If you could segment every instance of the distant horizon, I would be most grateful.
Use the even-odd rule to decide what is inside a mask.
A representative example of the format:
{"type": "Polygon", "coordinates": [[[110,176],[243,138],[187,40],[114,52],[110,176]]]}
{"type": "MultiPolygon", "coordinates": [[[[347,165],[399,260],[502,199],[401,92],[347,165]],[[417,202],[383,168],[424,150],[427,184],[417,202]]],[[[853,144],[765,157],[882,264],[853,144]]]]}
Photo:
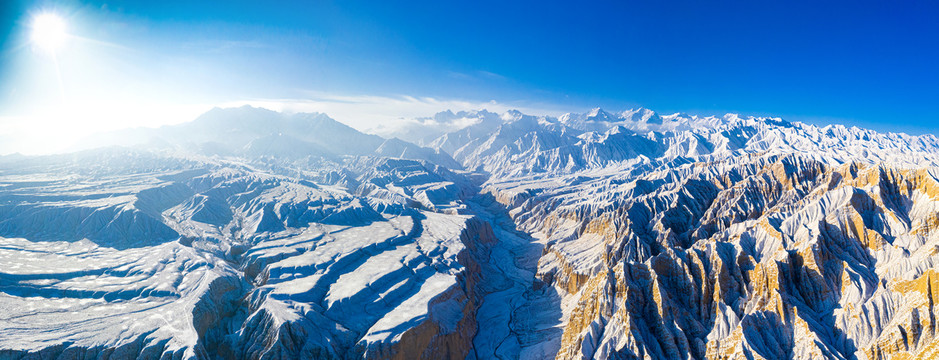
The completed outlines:
{"type": "MultiPolygon", "coordinates": [[[[829,126],[841,126],[875,131],[879,133],[895,133],[916,136],[930,135],[939,137],[939,133],[926,132],[914,133],[903,131],[876,129],[857,125],[828,122],[816,122],[791,119],[780,116],[745,114],[730,112],[719,114],[702,114],[679,111],[673,112],[663,112],[645,107],[633,107],[617,109],[610,109],[597,106],[580,111],[541,111],[537,109],[520,109],[497,104],[499,110],[493,110],[482,104],[480,108],[449,108],[424,115],[399,118],[390,123],[380,123],[367,128],[362,128],[341,118],[324,111],[310,110],[311,103],[303,102],[247,101],[240,103],[219,104],[182,121],[170,121],[159,124],[147,124],[109,129],[91,132],[75,138],[74,141],[59,144],[57,148],[47,148],[48,151],[22,151],[14,149],[10,146],[0,146],[0,156],[17,155],[34,156],[63,154],[91,149],[87,147],[75,148],[81,142],[96,137],[124,131],[153,129],[190,123],[215,110],[226,110],[244,108],[260,109],[288,115],[299,114],[321,114],[365,134],[377,135],[386,138],[391,138],[390,134],[400,130],[404,126],[422,120],[432,119],[436,115],[448,112],[457,115],[463,112],[479,112],[486,111],[500,116],[511,111],[517,111],[525,115],[540,117],[558,118],[566,114],[584,115],[598,109],[614,115],[629,111],[649,110],[660,116],[669,116],[679,114],[701,118],[720,118],[730,115],[746,118],[778,119],[789,122],[801,123],[822,128],[829,126]]],[[[455,129],[461,129],[466,126],[462,126],[455,129]]]]}
{"type": "Polygon", "coordinates": [[[577,4],[536,2],[466,4],[423,2],[396,5],[359,2],[325,3],[287,2],[274,5],[246,2],[167,2],[117,3],[73,0],[51,1],[12,0],[0,7],[0,141],[21,141],[41,150],[97,131],[184,122],[213,107],[248,103],[275,104],[281,109],[318,109],[361,129],[403,118],[424,116],[447,109],[491,108],[546,112],[577,112],[596,107],[613,109],[643,107],[664,113],[715,114],[733,113],[776,117],[820,125],[832,123],[913,134],[938,133],[939,68],[933,62],[939,55],[939,4],[928,3],[896,5],[877,2],[792,2],[784,4],[618,3],[577,4]]]}

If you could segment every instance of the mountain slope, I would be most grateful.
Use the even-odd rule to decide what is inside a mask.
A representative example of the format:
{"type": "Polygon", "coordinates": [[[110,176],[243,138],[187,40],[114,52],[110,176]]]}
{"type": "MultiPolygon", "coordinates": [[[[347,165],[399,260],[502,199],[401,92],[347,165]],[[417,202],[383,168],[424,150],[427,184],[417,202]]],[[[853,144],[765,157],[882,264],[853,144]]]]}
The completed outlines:
{"type": "Polygon", "coordinates": [[[403,156],[407,158],[431,161],[442,165],[459,167],[448,155],[409,143],[399,141],[392,146],[386,143],[393,141],[360,132],[321,113],[307,113],[285,114],[261,108],[245,106],[238,108],[214,108],[190,122],[156,128],[137,128],[96,135],[84,140],[76,148],[87,149],[113,145],[136,147],[151,150],[163,150],[170,149],[201,155],[235,156],[252,158],[263,156],[293,160],[306,157],[334,157],[342,155],[369,156],[403,156]]]}
{"type": "MultiPolygon", "coordinates": [[[[636,123],[634,118],[595,111],[585,115],[565,115],[560,121],[545,117],[526,123],[523,131],[511,122],[485,138],[466,143],[492,145],[461,158],[467,167],[478,166],[493,174],[483,189],[507,208],[517,226],[543,246],[532,291],[549,285],[560,299],[562,336],[551,352],[559,358],[789,358],[881,358],[889,355],[930,357],[934,335],[931,281],[939,239],[932,232],[937,214],[937,152],[934,136],[914,137],[833,126],[823,128],[760,118],[661,116],[663,124],[650,123],[648,113],[636,123]],[[501,131],[510,128],[515,139],[566,139],[554,141],[500,143],[501,131]],[[621,151],[596,151],[612,145],[621,151]]],[[[530,350],[520,341],[518,355],[530,350]]]]}
{"type": "Polygon", "coordinates": [[[430,346],[424,357],[465,356],[476,325],[472,316],[477,305],[472,267],[485,258],[485,246],[492,241],[488,225],[468,215],[434,213],[427,208],[459,208],[459,190],[450,198],[426,194],[456,186],[459,176],[419,161],[371,158],[373,172],[355,181],[371,188],[345,188],[323,184],[325,179],[303,179],[275,174],[256,168],[265,158],[254,159],[255,165],[228,159],[201,159],[134,151],[104,150],[88,151],[77,157],[61,156],[3,161],[0,252],[6,266],[0,277],[0,308],[6,309],[0,323],[0,358],[111,356],[119,358],[209,358],[219,355],[236,358],[271,357],[381,357],[400,352],[418,354],[430,346]]]}
{"type": "Polygon", "coordinates": [[[887,359],[928,358],[935,356],[939,268],[939,139],[834,126],[820,127],[768,117],[661,115],[644,108],[615,113],[599,109],[557,117],[528,115],[517,111],[444,113],[414,123],[430,127],[416,135],[422,145],[362,134],[321,114],[286,115],[255,108],[216,109],[191,123],[135,132],[146,140],[131,148],[113,147],[45,157],[0,156],[0,257],[6,265],[0,278],[0,358],[309,358],[736,359],[769,358],[887,359]]]}

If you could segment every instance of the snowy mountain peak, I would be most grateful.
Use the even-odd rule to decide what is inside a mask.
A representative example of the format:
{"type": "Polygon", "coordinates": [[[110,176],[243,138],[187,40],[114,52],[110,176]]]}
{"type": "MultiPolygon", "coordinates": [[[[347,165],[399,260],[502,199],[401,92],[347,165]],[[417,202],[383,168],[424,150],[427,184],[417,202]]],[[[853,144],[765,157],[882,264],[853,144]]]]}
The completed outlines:
{"type": "Polygon", "coordinates": [[[0,156],[0,358],[108,358],[237,359],[275,358],[742,359],[816,358],[835,359],[932,358],[939,335],[934,329],[939,291],[939,139],[835,125],[820,127],[771,117],[664,115],[643,108],[611,113],[599,109],[553,117],[520,112],[446,111],[408,122],[426,143],[363,134],[322,114],[286,114],[248,107],[214,110],[189,123],[134,133],[155,140],[132,148],[108,147],[59,156],[0,156]]]}
{"type": "Polygon", "coordinates": [[[530,117],[517,110],[512,109],[505,112],[500,116],[503,121],[508,123],[518,121],[526,117],[530,117]]]}
{"type": "Polygon", "coordinates": [[[608,122],[613,121],[613,116],[609,113],[598,107],[593,109],[586,113],[586,119],[590,121],[606,121],[608,122]]]}

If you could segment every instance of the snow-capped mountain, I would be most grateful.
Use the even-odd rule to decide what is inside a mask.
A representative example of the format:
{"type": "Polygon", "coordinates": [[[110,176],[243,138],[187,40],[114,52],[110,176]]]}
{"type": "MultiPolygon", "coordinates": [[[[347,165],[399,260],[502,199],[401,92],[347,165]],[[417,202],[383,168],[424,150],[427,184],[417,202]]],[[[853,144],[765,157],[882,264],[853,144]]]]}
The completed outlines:
{"type": "Polygon", "coordinates": [[[661,115],[645,108],[614,113],[599,109],[556,117],[481,111],[441,114],[412,122],[403,140],[364,134],[320,114],[284,114],[247,107],[214,110],[189,123],[155,129],[136,129],[89,140],[98,145],[122,145],[47,157],[0,156],[0,354],[0,358],[261,358],[682,359],[823,358],[840,359],[931,358],[937,353],[936,307],[939,294],[939,138],[886,133],[835,125],[821,127],[768,117],[661,115]]]}
{"type": "Polygon", "coordinates": [[[321,113],[306,113],[286,114],[260,108],[246,106],[238,108],[216,108],[200,116],[192,122],[161,127],[157,129],[141,128],[117,131],[93,136],[82,141],[76,148],[81,149],[99,148],[105,146],[130,146],[163,150],[169,149],[203,155],[241,156],[251,158],[266,156],[283,159],[336,157],[346,155],[375,155],[401,157],[430,161],[447,166],[460,167],[447,154],[395,139],[385,139],[376,135],[364,134],[321,113]]]}
{"type": "Polygon", "coordinates": [[[459,130],[471,125],[487,124],[481,128],[492,128],[498,126],[502,122],[499,115],[485,110],[452,112],[447,110],[428,117],[405,120],[392,126],[380,126],[370,131],[387,138],[396,137],[418,145],[424,146],[428,145],[441,136],[448,133],[459,130]]]}

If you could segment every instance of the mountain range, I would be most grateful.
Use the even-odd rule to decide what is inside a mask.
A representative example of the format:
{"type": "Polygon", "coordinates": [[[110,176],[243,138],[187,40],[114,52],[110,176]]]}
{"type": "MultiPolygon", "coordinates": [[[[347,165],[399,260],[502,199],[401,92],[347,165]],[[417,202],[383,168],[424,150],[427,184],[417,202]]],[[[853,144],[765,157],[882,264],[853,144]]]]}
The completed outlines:
{"type": "Polygon", "coordinates": [[[0,359],[294,359],[465,359],[905,359],[938,357],[939,239],[939,137],[880,132],[838,125],[819,126],[764,117],[659,114],[645,108],[614,113],[598,109],[556,117],[484,111],[443,112],[370,136],[321,114],[290,114],[244,107],[212,110],[191,122],[157,128],[130,129],[88,138],[71,153],[41,156],[7,155],[0,159],[0,359]]]}

